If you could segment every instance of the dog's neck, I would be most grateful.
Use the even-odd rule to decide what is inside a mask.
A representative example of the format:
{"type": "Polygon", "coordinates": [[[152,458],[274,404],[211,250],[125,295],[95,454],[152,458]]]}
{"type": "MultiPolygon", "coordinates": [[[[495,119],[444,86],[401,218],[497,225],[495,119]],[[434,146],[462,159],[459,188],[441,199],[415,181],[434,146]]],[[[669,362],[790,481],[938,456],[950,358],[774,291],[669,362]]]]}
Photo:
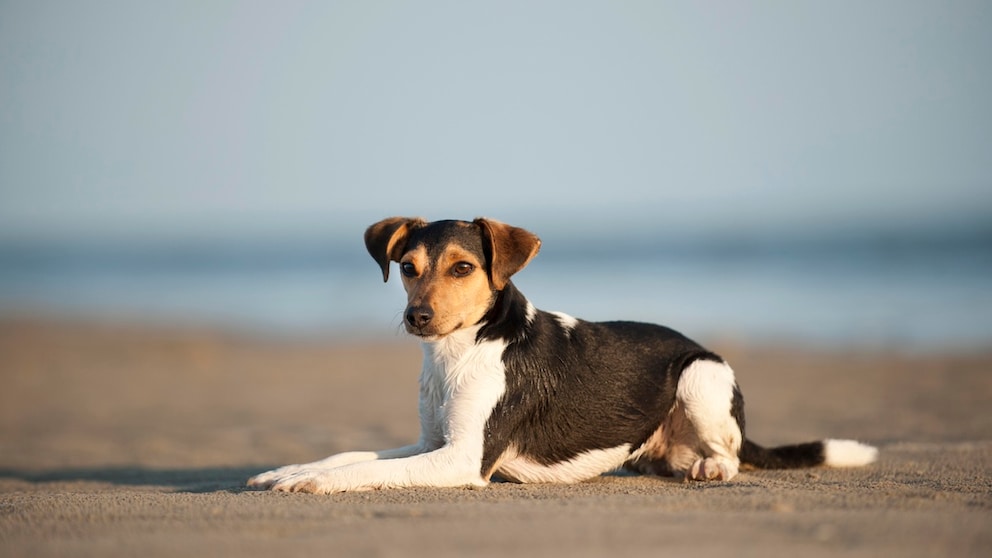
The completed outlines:
{"type": "Polygon", "coordinates": [[[487,340],[480,337],[479,332],[483,325],[479,324],[459,330],[440,338],[423,342],[424,364],[421,379],[421,390],[440,390],[442,399],[448,396],[468,379],[485,377],[502,381],[502,355],[508,344],[506,340],[500,339],[487,340]]]}
{"type": "Polygon", "coordinates": [[[490,340],[503,340],[509,343],[518,340],[533,320],[536,309],[515,286],[512,282],[508,282],[503,290],[496,293],[493,305],[480,323],[481,327],[478,332],[477,341],[490,340]]]}
{"type": "Polygon", "coordinates": [[[447,335],[422,342],[425,358],[439,368],[449,368],[458,361],[476,345],[478,332],[483,325],[479,324],[460,329],[447,335]]]}

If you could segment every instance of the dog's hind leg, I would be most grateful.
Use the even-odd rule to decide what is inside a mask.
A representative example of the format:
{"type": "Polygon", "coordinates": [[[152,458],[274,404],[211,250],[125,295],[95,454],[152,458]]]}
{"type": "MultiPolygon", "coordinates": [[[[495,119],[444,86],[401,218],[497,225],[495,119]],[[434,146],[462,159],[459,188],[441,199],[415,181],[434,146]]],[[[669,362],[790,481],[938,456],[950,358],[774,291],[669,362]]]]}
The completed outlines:
{"type": "Polygon", "coordinates": [[[683,371],[677,385],[675,406],[669,418],[671,441],[666,458],[672,471],[693,480],[729,480],[738,474],[739,468],[739,454],[743,439],[743,403],[731,368],[724,362],[700,359],[692,362],[683,371]]]}

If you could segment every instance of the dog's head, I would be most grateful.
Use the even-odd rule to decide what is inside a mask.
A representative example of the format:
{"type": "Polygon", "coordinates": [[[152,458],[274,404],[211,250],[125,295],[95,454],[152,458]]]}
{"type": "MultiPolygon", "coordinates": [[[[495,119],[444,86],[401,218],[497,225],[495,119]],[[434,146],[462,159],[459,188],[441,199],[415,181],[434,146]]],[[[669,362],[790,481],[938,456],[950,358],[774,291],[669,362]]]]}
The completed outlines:
{"type": "Polygon", "coordinates": [[[393,217],[374,224],[366,230],[365,240],[368,251],[381,267],[384,281],[388,280],[390,261],[397,261],[408,298],[404,319],[407,332],[428,339],[438,338],[480,322],[492,306],[497,293],[505,288],[513,274],[523,269],[538,252],[541,242],[537,236],[523,229],[481,217],[473,221],[444,221],[428,222],[419,218],[393,217]]]}

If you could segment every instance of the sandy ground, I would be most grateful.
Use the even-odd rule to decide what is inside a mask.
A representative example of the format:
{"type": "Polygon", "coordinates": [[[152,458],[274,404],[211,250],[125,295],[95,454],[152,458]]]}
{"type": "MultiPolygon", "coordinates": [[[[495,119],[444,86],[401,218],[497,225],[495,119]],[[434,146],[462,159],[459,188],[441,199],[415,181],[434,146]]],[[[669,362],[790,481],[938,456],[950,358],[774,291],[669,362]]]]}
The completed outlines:
{"type": "Polygon", "coordinates": [[[405,444],[416,438],[416,379],[420,363],[419,346],[401,336],[379,343],[338,340],[280,341],[198,330],[152,330],[133,327],[9,320],[0,323],[0,556],[360,556],[657,555],[682,551],[697,556],[990,556],[992,546],[992,351],[951,355],[888,350],[824,351],[709,343],[733,363],[746,396],[749,437],[768,444],[832,437],[860,438],[881,447],[880,462],[865,469],[746,472],[730,483],[684,483],[652,477],[606,476],[573,486],[494,484],[484,489],[418,489],[321,496],[246,491],[245,478],[276,465],[307,461],[348,449],[375,449],[405,444]]]}

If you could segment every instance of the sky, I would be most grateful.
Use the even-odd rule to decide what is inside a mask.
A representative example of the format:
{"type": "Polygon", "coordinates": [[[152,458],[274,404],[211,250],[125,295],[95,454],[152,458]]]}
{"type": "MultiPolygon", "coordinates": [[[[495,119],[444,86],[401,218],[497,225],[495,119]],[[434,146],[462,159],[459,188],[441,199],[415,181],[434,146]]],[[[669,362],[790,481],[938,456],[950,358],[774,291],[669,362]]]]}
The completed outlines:
{"type": "Polygon", "coordinates": [[[992,3],[986,1],[664,2],[641,1],[479,2],[176,0],[167,2],[0,0],[0,239],[116,237],[189,237],[320,233],[353,235],[381,217],[400,214],[440,218],[489,216],[538,230],[623,230],[629,228],[725,232],[992,221],[992,3]]]}

